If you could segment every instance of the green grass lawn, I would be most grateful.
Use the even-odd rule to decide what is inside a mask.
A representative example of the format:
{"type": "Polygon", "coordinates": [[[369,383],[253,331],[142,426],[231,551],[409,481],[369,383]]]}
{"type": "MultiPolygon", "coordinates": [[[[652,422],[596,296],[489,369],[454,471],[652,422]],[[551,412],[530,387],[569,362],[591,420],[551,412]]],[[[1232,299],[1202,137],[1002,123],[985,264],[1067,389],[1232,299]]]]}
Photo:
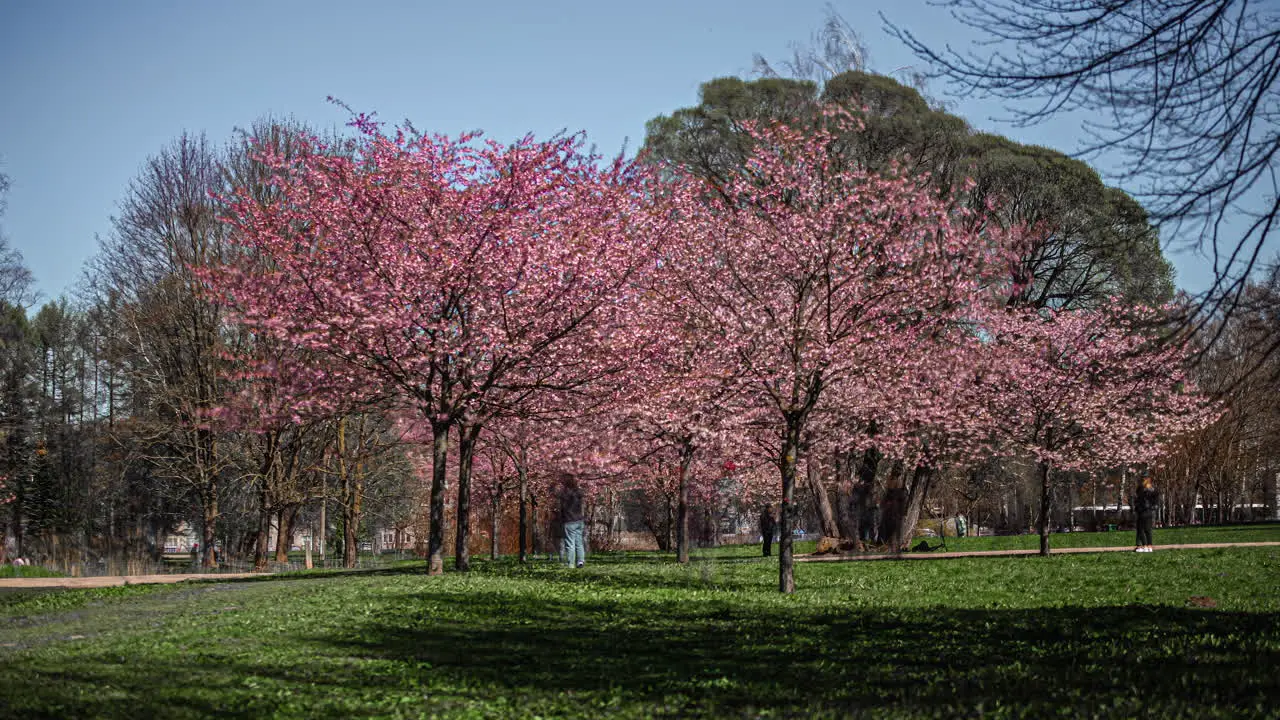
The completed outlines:
{"type": "Polygon", "coordinates": [[[271,579],[44,593],[0,593],[0,717],[605,717],[1276,717],[1280,705],[1280,547],[1036,557],[959,558],[951,561],[805,564],[797,567],[799,590],[793,597],[776,594],[776,563],[755,558],[759,546],[715,549],[683,568],[664,556],[642,553],[595,556],[584,570],[481,562],[473,573],[426,577],[417,566],[357,573],[301,573],[271,579]]]}
{"type": "MultiPolygon", "coordinates": [[[[1154,529],[1152,538],[1155,545],[1280,541],[1280,522],[1243,525],[1170,527],[1154,529]]],[[[1131,529],[1107,532],[1054,533],[1050,538],[1050,548],[1103,547],[1134,547],[1136,540],[1135,532],[1131,529]]],[[[1039,535],[1015,535],[955,538],[947,536],[946,541],[948,551],[974,551],[1028,549],[1039,549],[1039,535]]],[[[937,544],[939,538],[929,538],[930,544],[937,544]]]]}
{"type": "Polygon", "coordinates": [[[16,566],[9,564],[0,564],[0,578],[20,578],[27,577],[31,578],[50,577],[60,577],[64,574],[41,567],[32,565],[26,566],[16,566]]]}

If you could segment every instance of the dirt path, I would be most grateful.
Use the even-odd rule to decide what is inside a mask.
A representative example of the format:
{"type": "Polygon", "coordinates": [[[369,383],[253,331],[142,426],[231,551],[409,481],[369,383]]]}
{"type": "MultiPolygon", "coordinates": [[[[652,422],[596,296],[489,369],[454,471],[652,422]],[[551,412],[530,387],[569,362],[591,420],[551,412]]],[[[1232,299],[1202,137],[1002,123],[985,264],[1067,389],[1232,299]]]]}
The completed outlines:
{"type": "MultiPolygon", "coordinates": [[[[824,562],[890,560],[932,560],[971,557],[1002,556],[1023,556],[1038,555],[1039,551],[1035,549],[1023,550],[968,551],[954,552],[935,551],[927,552],[912,552],[896,554],[862,555],[800,555],[795,557],[796,562],[824,562]]],[[[1280,541],[1257,542],[1215,543],[1158,545],[1154,546],[1155,551],[1183,549],[1206,549],[1240,547],[1280,546],[1280,541]]],[[[1135,552],[1132,547],[1118,546],[1114,547],[1087,547],[1051,549],[1050,554],[1098,553],[1103,552],[1135,552]]]]}
{"type": "Polygon", "coordinates": [[[187,581],[216,580],[230,580],[266,576],[272,573],[183,573],[173,574],[79,577],[0,578],[0,589],[38,589],[57,588],[76,589],[110,587],[125,585],[174,583],[187,581]]]}

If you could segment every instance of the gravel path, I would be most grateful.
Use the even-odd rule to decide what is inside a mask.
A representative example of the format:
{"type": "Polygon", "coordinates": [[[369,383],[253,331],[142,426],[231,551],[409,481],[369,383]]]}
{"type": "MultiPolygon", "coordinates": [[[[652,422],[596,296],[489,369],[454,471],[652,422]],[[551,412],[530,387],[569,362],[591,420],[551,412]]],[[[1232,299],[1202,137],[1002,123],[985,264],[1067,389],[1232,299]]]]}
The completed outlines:
{"type": "MultiPolygon", "coordinates": [[[[835,554],[829,555],[799,555],[794,558],[796,562],[824,562],[890,560],[930,560],[969,557],[1002,556],[1023,556],[1038,555],[1039,551],[1035,549],[1029,550],[1006,550],[949,552],[945,551],[913,552],[894,554],[854,555],[835,554]]],[[[1262,542],[1212,543],[1158,545],[1154,546],[1155,551],[1183,549],[1206,549],[1240,547],[1280,546],[1280,541],[1262,542]]],[[[1096,553],[1103,552],[1134,552],[1133,547],[1117,546],[1108,547],[1051,548],[1050,554],[1096,553]]]]}

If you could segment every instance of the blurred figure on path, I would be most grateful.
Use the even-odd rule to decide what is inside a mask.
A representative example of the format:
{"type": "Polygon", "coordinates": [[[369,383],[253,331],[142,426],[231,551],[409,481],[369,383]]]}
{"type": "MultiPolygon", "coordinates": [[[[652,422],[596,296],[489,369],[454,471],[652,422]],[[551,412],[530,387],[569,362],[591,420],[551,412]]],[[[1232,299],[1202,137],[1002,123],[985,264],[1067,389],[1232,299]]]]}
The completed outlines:
{"type": "Polygon", "coordinates": [[[763,542],[763,556],[767,557],[771,556],[772,543],[777,530],[777,519],[774,513],[772,504],[766,503],[761,513],[760,520],[760,530],[763,542]]]}
{"type": "Polygon", "coordinates": [[[1130,502],[1136,517],[1136,530],[1137,536],[1135,552],[1153,552],[1152,529],[1159,496],[1148,470],[1144,471],[1141,484],[1130,502]]]}
{"type": "Polygon", "coordinates": [[[563,529],[563,550],[564,558],[569,567],[583,568],[585,563],[583,492],[576,474],[566,473],[561,476],[557,494],[560,524],[563,529]]]}

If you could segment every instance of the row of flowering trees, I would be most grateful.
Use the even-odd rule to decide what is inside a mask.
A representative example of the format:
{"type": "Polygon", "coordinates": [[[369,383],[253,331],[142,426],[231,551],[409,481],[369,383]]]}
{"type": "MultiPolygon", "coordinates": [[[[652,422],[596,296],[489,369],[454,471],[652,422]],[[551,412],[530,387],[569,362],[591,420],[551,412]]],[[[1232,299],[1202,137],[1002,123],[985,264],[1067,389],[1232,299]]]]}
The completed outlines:
{"type": "MultiPolygon", "coordinates": [[[[451,471],[456,477],[457,568],[467,569],[472,474],[510,462],[523,499],[531,479],[569,468],[609,481],[675,482],[677,555],[688,560],[688,500],[729,471],[740,477],[744,488],[781,501],[780,590],[794,590],[791,537],[798,474],[828,465],[857,466],[860,483],[886,453],[904,463],[914,480],[908,506],[916,513],[938,468],[1004,454],[1034,459],[1047,485],[1050,470],[1150,463],[1169,440],[1204,423],[1210,414],[1183,375],[1180,345],[1162,341],[1156,309],[1114,306],[1095,311],[1053,312],[1012,305],[1023,227],[1006,227],[962,199],[902,170],[869,170],[843,160],[840,144],[857,130],[857,118],[833,106],[808,127],[764,123],[752,128],[744,172],[714,186],[671,167],[656,168],[620,159],[604,164],[576,136],[502,144],[383,128],[366,115],[356,117],[357,151],[336,153],[313,137],[288,156],[260,148],[273,193],[238,189],[226,200],[233,251],[226,262],[201,273],[208,291],[254,339],[241,358],[272,391],[272,412],[240,414],[249,425],[351,412],[372,402],[389,403],[421,439],[430,479],[429,572],[443,572],[445,492],[451,471]]],[[[1047,552],[1047,509],[1040,523],[1047,552]]]]}

